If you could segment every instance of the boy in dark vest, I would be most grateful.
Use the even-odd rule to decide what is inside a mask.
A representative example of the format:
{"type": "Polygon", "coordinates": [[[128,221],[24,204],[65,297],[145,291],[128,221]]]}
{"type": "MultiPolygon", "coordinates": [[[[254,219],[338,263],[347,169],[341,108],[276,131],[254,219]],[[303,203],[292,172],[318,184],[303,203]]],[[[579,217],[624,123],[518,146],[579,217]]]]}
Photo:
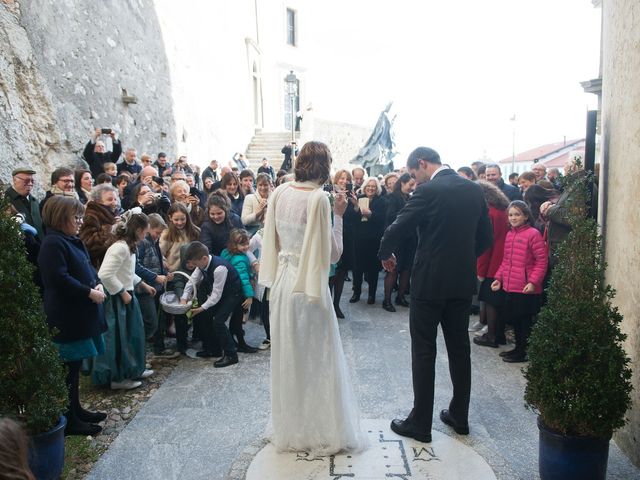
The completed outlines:
{"type": "Polygon", "coordinates": [[[203,351],[197,352],[197,356],[205,358],[220,356],[221,347],[223,351],[222,358],[214,362],[214,367],[221,368],[238,363],[237,348],[226,324],[232,313],[243,300],[243,294],[242,283],[236,270],[229,262],[219,257],[210,255],[207,247],[200,242],[194,241],[188,245],[185,254],[187,265],[195,270],[185,288],[181,298],[181,303],[186,304],[192,297],[195,286],[199,306],[192,310],[193,317],[197,316],[202,329],[202,335],[203,351]]]}

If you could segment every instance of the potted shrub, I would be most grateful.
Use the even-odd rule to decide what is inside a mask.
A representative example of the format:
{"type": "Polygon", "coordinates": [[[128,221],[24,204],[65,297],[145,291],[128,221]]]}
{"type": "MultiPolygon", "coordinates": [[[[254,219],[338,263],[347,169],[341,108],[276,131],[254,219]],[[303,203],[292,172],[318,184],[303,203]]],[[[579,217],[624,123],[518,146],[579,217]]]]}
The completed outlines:
{"type": "Polygon", "coordinates": [[[542,479],[606,479],[609,442],[613,432],[625,424],[625,413],[630,406],[631,378],[630,361],[621,345],[626,336],[620,331],[621,313],[611,304],[616,292],[605,281],[604,253],[596,222],[585,214],[592,175],[583,173],[567,176],[564,190],[572,193],[567,198],[565,218],[572,228],[568,236],[557,248],[558,262],[552,273],[548,290],[548,302],[542,310],[530,338],[528,351],[529,365],[523,370],[526,381],[525,400],[528,407],[537,412],[540,433],[539,470],[542,479]]]}
{"type": "Polygon", "coordinates": [[[0,193],[0,415],[12,417],[25,425],[31,439],[30,466],[37,478],[60,478],[64,456],[64,428],[67,422],[62,414],[67,408],[67,395],[65,383],[65,372],[47,326],[39,290],[35,285],[32,277],[34,268],[27,260],[24,241],[18,223],[10,216],[6,199],[0,193]]]}

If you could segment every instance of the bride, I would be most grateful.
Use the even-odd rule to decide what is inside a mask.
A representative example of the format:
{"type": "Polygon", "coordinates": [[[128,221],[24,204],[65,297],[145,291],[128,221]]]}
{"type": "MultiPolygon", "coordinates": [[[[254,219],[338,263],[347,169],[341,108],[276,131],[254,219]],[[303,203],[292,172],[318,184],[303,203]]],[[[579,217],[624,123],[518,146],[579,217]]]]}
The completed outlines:
{"type": "Polygon", "coordinates": [[[346,208],[345,194],[336,194],[333,209],[333,231],[331,225],[331,209],[328,197],[320,186],[329,179],[331,155],[327,146],[319,142],[309,142],[303,146],[295,164],[295,181],[279,186],[270,197],[264,228],[259,283],[270,288],[271,348],[271,400],[272,442],[279,451],[305,451],[317,455],[329,455],[342,451],[363,449],[366,443],[360,424],[358,408],[350,383],[337,322],[328,287],[329,264],[338,261],[342,250],[342,216],[346,208]]]}

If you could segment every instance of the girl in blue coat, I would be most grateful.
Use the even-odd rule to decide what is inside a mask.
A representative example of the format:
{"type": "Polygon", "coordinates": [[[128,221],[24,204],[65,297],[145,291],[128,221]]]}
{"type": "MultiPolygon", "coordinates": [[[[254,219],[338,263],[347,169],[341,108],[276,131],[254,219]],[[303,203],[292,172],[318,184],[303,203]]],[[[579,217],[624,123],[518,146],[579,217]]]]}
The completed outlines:
{"type": "Polygon", "coordinates": [[[221,257],[227,260],[237,271],[241,280],[245,299],[234,312],[230,321],[230,333],[236,337],[239,352],[250,353],[255,353],[258,349],[247,344],[244,339],[243,320],[244,312],[248,312],[253,300],[254,290],[251,282],[253,275],[251,262],[247,254],[249,247],[249,236],[247,231],[243,229],[233,229],[229,235],[229,240],[227,246],[221,253],[221,257]]]}

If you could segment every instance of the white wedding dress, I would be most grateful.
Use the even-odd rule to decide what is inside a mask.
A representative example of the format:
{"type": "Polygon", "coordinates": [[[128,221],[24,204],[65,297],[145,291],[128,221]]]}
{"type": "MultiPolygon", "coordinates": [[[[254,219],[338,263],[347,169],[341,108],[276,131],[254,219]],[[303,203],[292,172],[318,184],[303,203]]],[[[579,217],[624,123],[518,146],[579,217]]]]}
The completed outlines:
{"type": "MultiPolygon", "coordinates": [[[[271,441],[279,451],[305,451],[315,455],[329,455],[342,451],[356,451],[365,448],[366,438],[361,428],[358,408],[350,382],[336,317],[331,301],[327,278],[318,279],[322,284],[320,298],[313,299],[301,292],[293,292],[301,263],[316,260],[311,258],[301,258],[308,221],[312,222],[311,231],[329,238],[330,222],[328,205],[324,209],[326,224],[319,225],[320,218],[307,218],[309,200],[314,192],[307,189],[309,183],[294,183],[287,185],[273,204],[270,199],[269,208],[276,208],[270,219],[275,218],[275,245],[263,249],[277,255],[277,264],[270,292],[271,363],[271,441]]],[[[332,263],[338,260],[342,249],[341,219],[336,218],[332,239],[332,263]]],[[[326,197],[320,199],[328,204],[326,197]]]]}

